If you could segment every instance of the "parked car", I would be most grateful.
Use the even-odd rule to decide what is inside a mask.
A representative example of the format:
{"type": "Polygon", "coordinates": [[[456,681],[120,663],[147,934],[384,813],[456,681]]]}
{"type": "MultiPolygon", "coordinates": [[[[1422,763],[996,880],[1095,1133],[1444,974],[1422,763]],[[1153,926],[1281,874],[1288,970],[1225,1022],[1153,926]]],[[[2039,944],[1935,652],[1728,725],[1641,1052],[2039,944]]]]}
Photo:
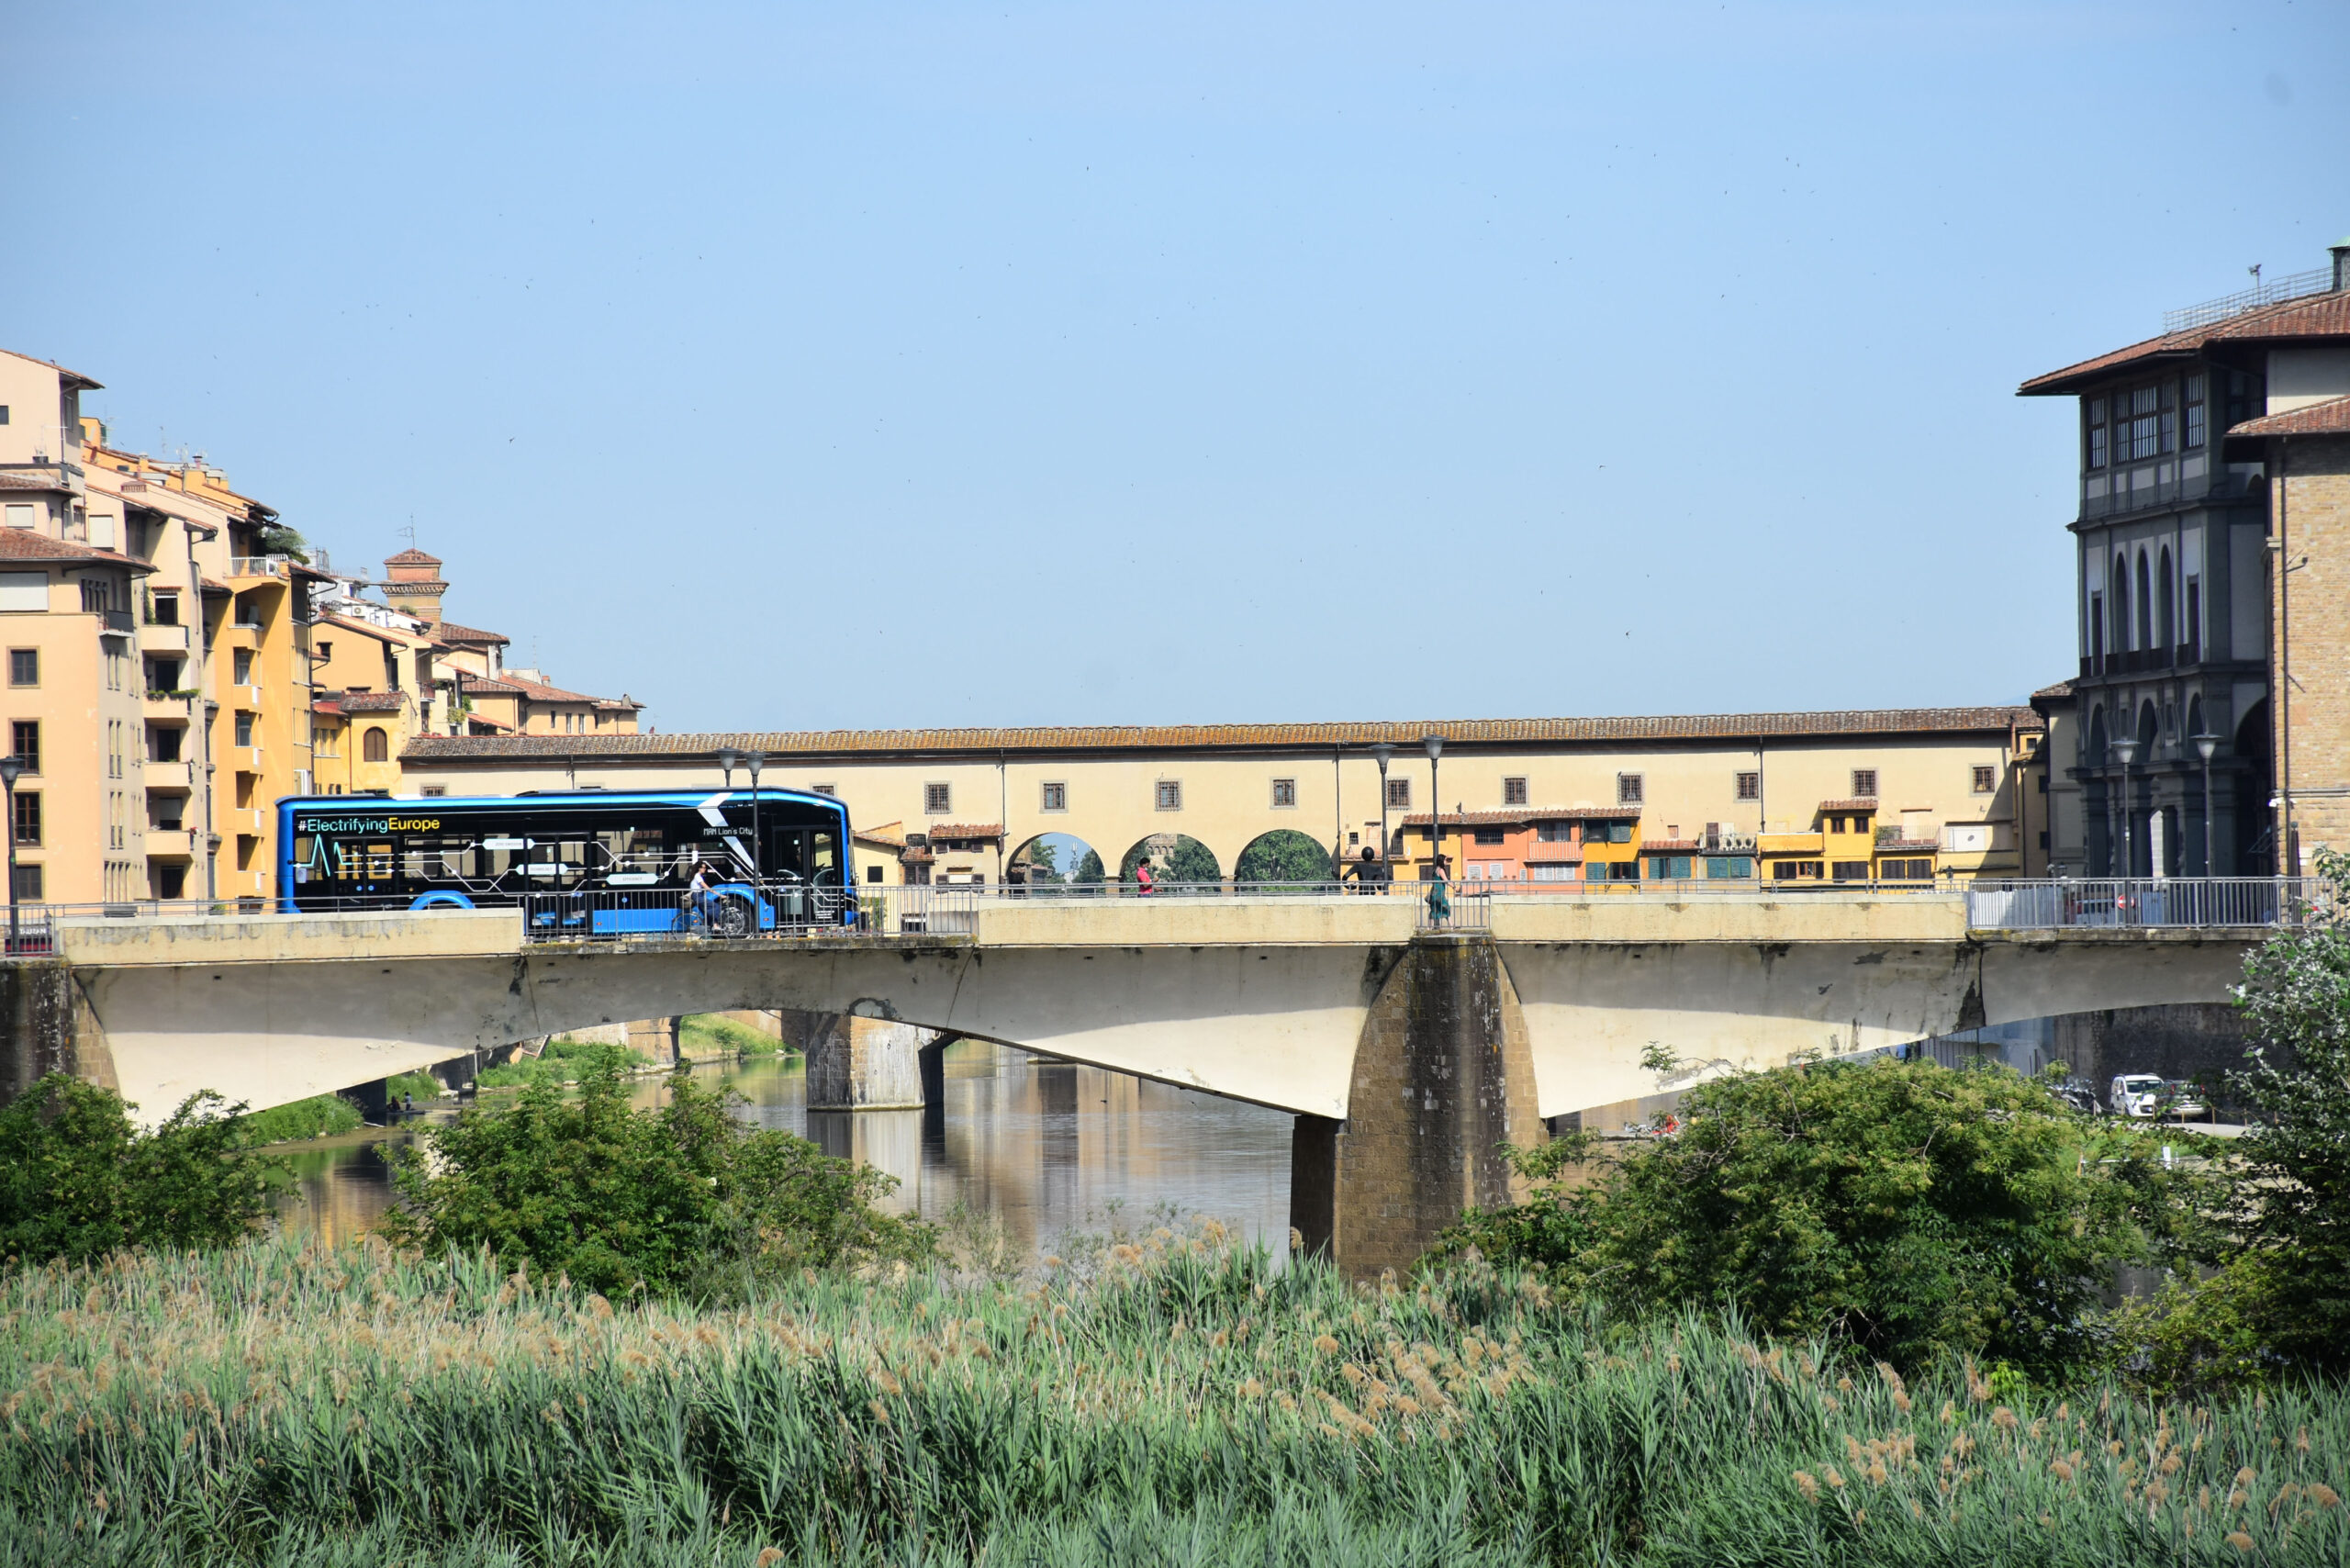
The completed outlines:
{"type": "Polygon", "coordinates": [[[2153,1074],[2126,1074],[2112,1079],[2108,1100],[2113,1114],[2138,1119],[2177,1120],[2210,1115],[2210,1109],[2193,1085],[2182,1081],[2170,1081],[2153,1074]]]}

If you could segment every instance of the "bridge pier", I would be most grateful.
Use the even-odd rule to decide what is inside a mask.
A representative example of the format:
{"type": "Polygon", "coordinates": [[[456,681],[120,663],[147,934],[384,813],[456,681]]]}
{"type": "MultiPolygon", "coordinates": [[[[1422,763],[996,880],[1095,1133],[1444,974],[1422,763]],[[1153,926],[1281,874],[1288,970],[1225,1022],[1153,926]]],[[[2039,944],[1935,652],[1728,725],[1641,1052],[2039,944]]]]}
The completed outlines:
{"type": "Polygon", "coordinates": [[[1292,1222],[1306,1251],[1325,1250],[1339,1267],[1359,1279],[1409,1267],[1468,1206],[1493,1206],[1512,1201],[1512,1174],[1497,1149],[1504,1140],[1528,1148],[1548,1138],[1537,1112],[1531,1045],[1517,995],[1494,942],[1478,935],[1425,934],[1394,956],[1370,1008],[1354,1057],[1347,1119],[1299,1114],[1292,1134],[1292,1222]]]}
{"type": "Polygon", "coordinates": [[[811,1112],[921,1109],[927,1100],[927,1077],[921,1059],[924,1047],[934,1038],[934,1032],[915,1025],[855,1015],[834,1014],[811,1035],[807,1047],[807,1106],[811,1112]]]}

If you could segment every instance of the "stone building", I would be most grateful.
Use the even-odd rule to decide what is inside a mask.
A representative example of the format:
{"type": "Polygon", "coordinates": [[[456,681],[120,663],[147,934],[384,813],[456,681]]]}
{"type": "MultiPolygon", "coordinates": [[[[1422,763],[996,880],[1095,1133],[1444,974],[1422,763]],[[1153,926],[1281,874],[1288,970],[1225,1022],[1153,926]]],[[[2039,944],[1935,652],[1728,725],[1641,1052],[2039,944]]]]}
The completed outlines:
{"type": "Polygon", "coordinates": [[[2076,519],[2077,673],[2034,697],[2049,725],[2050,870],[2078,875],[2260,874],[2304,862],[2310,840],[2296,846],[2285,819],[2304,798],[2333,834],[2350,778],[2340,666],[2350,627],[2340,602],[2350,558],[2341,554],[2350,404],[2350,241],[2325,267],[2170,314],[2163,334],[2026,381],[2020,394],[2076,398],[2079,488],[2076,519]],[[2299,753],[2290,788],[2282,788],[2288,750],[2299,753]]]}

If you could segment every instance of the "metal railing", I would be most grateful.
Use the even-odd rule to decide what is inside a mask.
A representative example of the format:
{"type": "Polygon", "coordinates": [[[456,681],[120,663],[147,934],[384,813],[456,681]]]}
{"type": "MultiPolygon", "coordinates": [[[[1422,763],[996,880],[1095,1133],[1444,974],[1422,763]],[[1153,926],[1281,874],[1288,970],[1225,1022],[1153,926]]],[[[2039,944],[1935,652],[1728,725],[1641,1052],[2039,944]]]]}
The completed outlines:
{"type": "Polygon", "coordinates": [[[291,559],[285,554],[268,554],[260,556],[232,556],[229,561],[229,574],[231,577],[270,577],[282,578],[290,576],[291,559]]]}
{"type": "MultiPolygon", "coordinates": [[[[725,883],[700,896],[671,886],[534,892],[481,909],[518,913],[526,942],[746,941],[777,938],[972,935],[983,908],[1141,903],[1169,908],[1196,907],[1201,902],[1329,903],[1376,898],[1408,900],[1417,930],[1491,930],[1496,907],[1626,901],[1653,905],[1740,901],[1769,903],[1860,898],[1963,897],[1969,929],[2021,931],[2076,928],[2262,928],[2305,921],[2318,888],[2295,878],[1872,880],[1651,878],[1618,880],[1539,881],[1494,879],[1229,883],[1010,883],[814,887],[800,882],[725,883]]],[[[36,956],[56,952],[59,927],[65,923],[230,919],[282,914],[274,897],[21,904],[15,954],[36,956]]],[[[462,909],[452,901],[419,908],[408,894],[302,899],[301,915],[394,914],[462,909]]]]}
{"type": "Polygon", "coordinates": [[[2333,270],[2328,266],[2259,283],[2253,287],[2185,308],[2164,312],[2164,332],[2169,333],[2225,319],[2270,304],[2331,290],[2334,283],[2333,270]]]}
{"type": "Polygon", "coordinates": [[[1977,880],[1966,888],[1968,926],[1979,930],[2049,930],[2079,928],[2218,927],[2266,927],[2299,923],[2309,916],[2308,892],[2300,878],[2177,879],[1977,880]]]}

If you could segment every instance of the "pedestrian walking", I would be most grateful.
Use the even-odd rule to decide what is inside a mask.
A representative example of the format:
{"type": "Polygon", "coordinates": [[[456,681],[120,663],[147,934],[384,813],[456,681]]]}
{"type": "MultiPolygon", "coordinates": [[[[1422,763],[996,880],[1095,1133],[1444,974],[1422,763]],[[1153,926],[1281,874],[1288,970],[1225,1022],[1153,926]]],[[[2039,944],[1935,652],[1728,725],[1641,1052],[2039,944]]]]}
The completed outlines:
{"type": "Polygon", "coordinates": [[[1431,866],[1432,881],[1426,898],[1431,926],[1442,926],[1449,921],[1450,911],[1449,892],[1449,858],[1440,855],[1434,857],[1431,866]]]}
{"type": "Polygon", "coordinates": [[[1154,879],[1148,860],[1137,863],[1136,877],[1139,891],[1137,895],[1146,897],[1151,894],[1154,885],[1154,879]]]}

